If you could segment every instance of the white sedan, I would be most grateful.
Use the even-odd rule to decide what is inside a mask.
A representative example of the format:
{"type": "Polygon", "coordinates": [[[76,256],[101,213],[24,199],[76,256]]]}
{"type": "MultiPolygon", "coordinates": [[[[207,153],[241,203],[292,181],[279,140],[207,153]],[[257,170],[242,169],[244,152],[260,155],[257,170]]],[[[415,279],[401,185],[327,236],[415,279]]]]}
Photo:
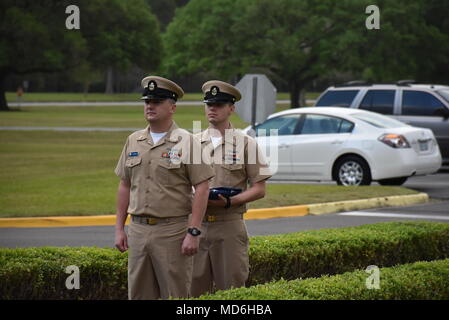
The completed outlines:
{"type": "MultiPolygon", "coordinates": [[[[257,141],[267,155],[271,170],[275,173],[272,179],[321,181],[334,180],[340,185],[368,185],[374,180],[383,185],[402,185],[410,176],[431,174],[439,170],[442,164],[441,153],[431,129],[413,127],[388,117],[375,113],[362,110],[333,107],[310,108],[291,109],[273,114],[264,122],[256,126],[257,141]]],[[[242,131],[254,136],[254,131],[249,127],[242,131]]]]}

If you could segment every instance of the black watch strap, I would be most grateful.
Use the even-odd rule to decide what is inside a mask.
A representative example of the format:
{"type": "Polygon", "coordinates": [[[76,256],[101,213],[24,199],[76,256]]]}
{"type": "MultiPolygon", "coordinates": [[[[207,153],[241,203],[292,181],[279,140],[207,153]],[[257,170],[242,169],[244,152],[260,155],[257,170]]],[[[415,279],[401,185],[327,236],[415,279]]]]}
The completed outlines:
{"type": "Polygon", "coordinates": [[[201,233],[201,231],[195,227],[190,227],[192,228],[188,228],[187,231],[190,234],[195,237],[200,235],[201,233]]]}
{"type": "Polygon", "coordinates": [[[224,208],[225,208],[227,209],[231,207],[231,201],[230,197],[226,197],[226,202],[227,200],[226,204],[224,208]]]}

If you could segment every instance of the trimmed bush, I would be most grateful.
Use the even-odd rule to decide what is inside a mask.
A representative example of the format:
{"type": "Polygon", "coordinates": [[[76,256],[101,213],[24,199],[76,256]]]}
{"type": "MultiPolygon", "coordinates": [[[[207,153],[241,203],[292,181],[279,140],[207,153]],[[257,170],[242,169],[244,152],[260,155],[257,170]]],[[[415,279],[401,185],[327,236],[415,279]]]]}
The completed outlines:
{"type": "Polygon", "coordinates": [[[311,278],[303,280],[281,280],[248,288],[241,288],[218,292],[214,294],[200,296],[199,300],[323,300],[394,300],[441,299],[445,300],[449,299],[449,259],[429,262],[421,262],[380,269],[380,289],[367,289],[366,280],[370,275],[363,270],[331,276],[323,276],[319,278],[311,278]]]}
{"type": "MultiPolygon", "coordinates": [[[[336,274],[365,268],[370,265],[384,267],[417,261],[449,258],[449,224],[418,222],[394,222],[346,228],[309,231],[273,236],[257,236],[250,239],[250,258],[251,270],[248,285],[259,284],[283,278],[287,280],[336,274]]],[[[0,249],[0,299],[127,299],[127,254],[122,254],[114,249],[88,248],[63,248],[46,247],[38,248],[0,249]],[[70,274],[65,274],[65,268],[71,265],[79,266],[80,273],[80,290],[67,290],[65,283],[70,274]]]]}
{"type": "Polygon", "coordinates": [[[391,222],[345,228],[307,231],[273,236],[259,236],[251,238],[250,249],[250,262],[251,270],[247,285],[255,285],[283,278],[287,280],[301,278],[316,277],[327,274],[331,275],[365,268],[370,265],[384,267],[418,261],[425,261],[449,258],[449,224],[441,223],[415,222],[391,222]]]}
{"type": "Polygon", "coordinates": [[[127,299],[127,254],[120,254],[118,250],[97,248],[68,248],[45,247],[41,248],[0,249],[0,299],[123,299],[127,299]],[[76,265],[80,271],[80,289],[67,290],[66,279],[71,275],[64,272],[69,265],[76,265]]]}

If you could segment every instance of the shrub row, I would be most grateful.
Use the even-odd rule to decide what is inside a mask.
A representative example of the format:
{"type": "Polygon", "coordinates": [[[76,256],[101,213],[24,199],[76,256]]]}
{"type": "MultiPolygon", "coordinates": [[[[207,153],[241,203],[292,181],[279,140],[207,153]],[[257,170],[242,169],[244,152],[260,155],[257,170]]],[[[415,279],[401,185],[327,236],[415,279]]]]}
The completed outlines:
{"type": "MultiPolygon", "coordinates": [[[[365,268],[370,265],[385,267],[417,261],[449,258],[449,224],[418,222],[395,222],[346,228],[310,231],[280,235],[250,237],[250,260],[251,268],[248,286],[281,279],[287,280],[336,274],[365,268]]],[[[86,248],[63,248],[46,247],[38,248],[0,249],[0,299],[127,299],[127,254],[121,254],[116,249],[86,248]],[[71,265],[79,266],[80,273],[80,289],[68,290],[65,285],[66,280],[69,275],[65,273],[65,268],[71,265]]]]}
{"type": "Polygon", "coordinates": [[[127,299],[127,254],[119,254],[118,250],[101,248],[69,248],[43,247],[40,248],[0,249],[0,299],[84,299],[88,300],[95,299],[127,299]],[[80,283],[80,288],[69,290],[66,286],[66,280],[71,274],[65,273],[67,267],[73,265],[79,267],[80,283]]]}
{"type": "Polygon", "coordinates": [[[317,278],[300,279],[287,281],[280,280],[247,288],[241,288],[223,291],[219,291],[214,294],[200,296],[199,300],[419,300],[438,299],[445,300],[449,299],[449,259],[429,262],[419,262],[380,269],[379,278],[379,289],[368,288],[366,284],[367,279],[370,275],[363,270],[331,276],[324,276],[317,278]]]}
{"type": "Polygon", "coordinates": [[[302,278],[316,277],[327,274],[332,275],[365,268],[370,265],[385,267],[418,261],[426,261],[449,258],[449,224],[441,223],[415,222],[390,222],[354,227],[300,232],[273,236],[253,237],[250,248],[250,259],[251,271],[247,286],[259,284],[282,278],[288,280],[302,278]]]}

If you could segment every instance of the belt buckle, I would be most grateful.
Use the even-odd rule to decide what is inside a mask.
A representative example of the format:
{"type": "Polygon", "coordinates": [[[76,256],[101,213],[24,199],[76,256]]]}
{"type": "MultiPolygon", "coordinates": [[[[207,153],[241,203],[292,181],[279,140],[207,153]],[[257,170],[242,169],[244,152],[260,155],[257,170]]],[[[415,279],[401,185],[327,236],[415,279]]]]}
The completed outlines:
{"type": "Polygon", "coordinates": [[[207,222],[215,222],[216,220],[216,216],[214,215],[208,215],[207,218],[207,222]]]}
{"type": "Polygon", "coordinates": [[[157,223],[157,219],[155,218],[147,218],[147,223],[150,225],[156,225],[157,223]]]}

